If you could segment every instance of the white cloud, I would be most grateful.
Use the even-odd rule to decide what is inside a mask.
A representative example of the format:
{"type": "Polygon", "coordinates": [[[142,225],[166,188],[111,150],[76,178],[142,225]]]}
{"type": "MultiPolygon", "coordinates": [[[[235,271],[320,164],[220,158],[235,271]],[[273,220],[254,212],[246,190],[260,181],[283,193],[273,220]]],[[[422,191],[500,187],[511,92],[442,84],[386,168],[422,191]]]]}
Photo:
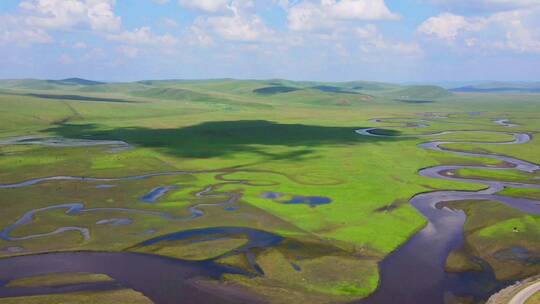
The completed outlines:
{"type": "Polygon", "coordinates": [[[142,27],[136,29],[132,31],[126,31],[116,34],[111,34],[107,35],[107,39],[114,41],[130,44],[147,45],[151,45],[169,48],[175,47],[179,42],[177,38],[169,34],[159,35],[153,33],[149,27],[142,27]]]}
{"type": "Polygon", "coordinates": [[[526,53],[527,52],[540,53],[540,8],[535,9],[524,9],[500,12],[481,17],[468,17],[445,13],[438,16],[429,18],[418,29],[419,32],[442,40],[458,47],[464,47],[487,50],[488,51],[497,50],[503,50],[526,53]]]}
{"type": "Polygon", "coordinates": [[[529,8],[540,5],[540,0],[427,0],[430,2],[438,6],[447,11],[465,13],[471,14],[472,13],[484,13],[505,11],[518,9],[529,8]]]}
{"type": "Polygon", "coordinates": [[[153,2],[154,2],[161,5],[166,4],[170,2],[169,0],[153,0],[153,2]]]}
{"type": "Polygon", "coordinates": [[[88,61],[93,60],[102,59],[106,57],[106,55],[105,51],[101,48],[92,48],[92,49],[87,52],[87,53],[83,55],[82,59],[88,61]]]}
{"type": "Polygon", "coordinates": [[[387,41],[374,25],[370,24],[365,26],[354,29],[355,36],[359,38],[360,50],[365,53],[382,53],[380,52],[397,54],[405,56],[419,56],[423,54],[423,51],[417,43],[411,42],[401,42],[387,41]]]}
{"type": "Polygon", "coordinates": [[[283,0],[273,0],[273,4],[274,3],[285,10],[289,8],[289,6],[295,1],[283,0]]]}
{"type": "Polygon", "coordinates": [[[200,10],[202,11],[215,13],[216,12],[225,10],[228,6],[228,0],[179,0],[179,3],[183,6],[187,8],[200,10]]]}
{"type": "Polygon", "coordinates": [[[494,31],[493,36],[501,38],[498,39],[492,39],[492,42],[487,44],[493,45],[496,48],[521,52],[529,52],[540,53],[540,9],[535,10],[526,10],[506,12],[496,14],[488,18],[488,22],[493,25],[494,31]]]}
{"type": "Polygon", "coordinates": [[[65,65],[69,65],[74,63],[74,61],[72,57],[70,55],[66,54],[62,54],[59,59],[59,63],[65,65]]]}
{"type": "Polygon", "coordinates": [[[394,20],[400,17],[390,11],[383,0],[321,0],[317,2],[311,1],[304,2],[289,9],[288,16],[289,28],[298,31],[308,31],[321,28],[331,28],[337,26],[339,22],[348,21],[353,21],[394,20]]]}
{"type": "Polygon", "coordinates": [[[227,40],[236,41],[252,41],[268,39],[272,34],[271,30],[265,25],[261,18],[255,15],[245,17],[238,15],[229,16],[211,17],[207,19],[207,23],[215,33],[216,33],[221,37],[227,40]]]}
{"type": "Polygon", "coordinates": [[[138,57],[140,53],[140,49],[137,48],[132,46],[120,46],[118,49],[118,51],[129,58],[134,58],[138,57]]]}
{"type": "Polygon", "coordinates": [[[20,19],[16,17],[8,15],[0,16],[0,46],[14,44],[18,46],[29,46],[33,44],[44,44],[51,43],[55,40],[43,30],[38,28],[30,28],[21,23],[20,19]]]}
{"type": "Polygon", "coordinates": [[[266,25],[260,16],[254,13],[254,4],[250,1],[233,1],[227,7],[223,14],[207,16],[201,16],[197,18],[191,27],[190,31],[198,36],[199,42],[208,46],[213,44],[214,38],[220,38],[229,41],[245,42],[268,41],[274,37],[275,32],[266,25]]]}
{"type": "Polygon", "coordinates": [[[178,25],[176,21],[170,18],[163,18],[163,22],[165,25],[166,26],[170,28],[176,28],[178,25]]]}
{"type": "Polygon", "coordinates": [[[85,43],[81,42],[76,42],[73,46],[74,49],[86,49],[87,47],[87,45],[85,43]]]}
{"type": "Polygon", "coordinates": [[[89,26],[92,30],[103,31],[110,31],[119,30],[121,23],[121,18],[113,13],[116,0],[23,0],[19,6],[24,12],[23,18],[28,25],[44,29],[68,29],[77,26],[89,26]]]}
{"type": "Polygon", "coordinates": [[[430,18],[421,24],[417,31],[427,35],[431,35],[449,42],[454,41],[460,33],[464,32],[479,31],[486,25],[486,20],[482,18],[466,18],[466,17],[449,13],[444,13],[430,18]]]}
{"type": "Polygon", "coordinates": [[[212,38],[204,27],[204,20],[199,20],[194,23],[189,29],[187,33],[188,41],[189,44],[204,47],[211,47],[215,45],[214,39],[212,38]]]}

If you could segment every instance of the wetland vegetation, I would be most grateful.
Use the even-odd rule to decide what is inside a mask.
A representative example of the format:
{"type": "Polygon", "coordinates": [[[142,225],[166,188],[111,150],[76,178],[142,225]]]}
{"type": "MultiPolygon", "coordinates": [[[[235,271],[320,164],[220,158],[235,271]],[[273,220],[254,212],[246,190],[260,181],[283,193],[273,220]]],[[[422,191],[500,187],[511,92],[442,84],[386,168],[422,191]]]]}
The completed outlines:
{"type": "Polygon", "coordinates": [[[409,86],[366,82],[324,83],[269,80],[148,81],[129,83],[107,83],[69,79],[62,81],[17,80],[0,82],[0,303],[91,303],[95,302],[174,303],[188,294],[196,303],[298,303],[390,303],[398,297],[402,303],[481,303],[494,293],[518,280],[539,274],[540,204],[539,95],[452,93],[436,86],[409,86]]]}

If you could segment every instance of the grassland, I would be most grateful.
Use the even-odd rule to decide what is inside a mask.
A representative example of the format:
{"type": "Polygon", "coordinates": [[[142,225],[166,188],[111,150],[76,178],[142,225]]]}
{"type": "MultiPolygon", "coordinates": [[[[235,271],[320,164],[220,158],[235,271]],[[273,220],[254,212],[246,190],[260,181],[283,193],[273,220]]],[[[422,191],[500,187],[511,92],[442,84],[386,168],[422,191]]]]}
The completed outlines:
{"type": "MultiPolygon", "coordinates": [[[[506,118],[521,125],[510,130],[536,133],[540,128],[538,108],[540,99],[537,95],[514,95],[510,103],[507,96],[464,94],[451,94],[439,88],[362,82],[331,84],[279,80],[263,81],[239,81],[226,79],[206,81],[147,81],[134,83],[65,85],[61,82],[25,81],[0,81],[0,138],[27,136],[80,138],[91,140],[118,140],[128,142],[134,149],[115,152],[105,146],[59,148],[35,145],[0,145],[0,184],[10,184],[41,177],[66,176],[113,178],[182,170],[190,173],[107,182],[53,181],[20,188],[0,189],[0,223],[2,228],[10,225],[28,211],[53,205],[79,202],[90,208],[122,208],[163,212],[174,215],[172,219],[156,216],[115,211],[66,214],[64,210],[53,210],[38,214],[33,221],[14,230],[12,236],[21,237],[49,232],[61,227],[74,226],[89,228],[91,239],[86,241],[77,232],[67,232],[48,237],[16,241],[0,240],[0,256],[74,250],[122,251],[155,236],[197,228],[231,226],[249,227],[264,230],[306,244],[306,250],[317,248],[317,254],[298,260],[285,247],[259,252],[255,259],[266,275],[253,280],[233,275],[224,279],[246,286],[275,301],[310,295],[313,302],[342,301],[366,296],[376,288],[378,280],[377,262],[393,251],[427,223],[407,201],[415,194],[439,189],[478,190],[484,186],[420,177],[418,169],[443,164],[497,164],[495,160],[472,158],[419,149],[417,145],[428,140],[424,138],[379,138],[358,136],[354,130],[374,125],[372,118],[402,118],[407,121],[429,120],[426,128],[402,128],[400,121],[380,124],[400,135],[433,133],[449,130],[461,131],[480,130],[485,132],[465,132],[435,137],[442,140],[473,141],[508,141],[512,137],[488,131],[511,131],[493,123],[494,118],[506,118]],[[331,198],[332,203],[315,207],[284,204],[262,197],[263,192],[280,192],[284,197],[318,196],[331,198]],[[222,201],[223,197],[201,196],[195,194],[213,185],[212,194],[239,193],[235,212],[209,205],[222,201]],[[159,186],[178,186],[153,204],[141,202],[139,198],[159,186]],[[118,226],[97,224],[101,219],[130,218],[133,224],[118,226]],[[189,207],[202,203],[203,216],[189,221],[189,207]],[[420,115],[429,112],[449,114],[449,119],[438,119],[420,115]],[[343,265],[343,271],[336,271],[327,265],[343,265]],[[297,264],[304,271],[296,272],[290,262],[297,264]],[[114,188],[96,188],[104,183],[114,188]],[[404,99],[430,102],[403,102],[404,99]]],[[[479,205],[472,205],[468,223],[472,239],[467,243],[478,247],[475,252],[494,252],[511,243],[501,242],[495,250],[487,245],[512,236],[505,229],[511,226],[530,227],[538,224],[538,218],[519,215],[494,221],[477,217],[479,205]]],[[[210,244],[169,244],[165,247],[145,248],[146,252],[195,260],[211,258],[242,245],[244,240],[215,240],[210,244]]],[[[448,144],[451,149],[472,151],[479,150],[507,155],[540,163],[540,141],[535,136],[527,145],[448,144]]],[[[538,176],[483,170],[459,171],[462,176],[525,181],[538,176]]],[[[523,229],[521,245],[530,246],[538,232],[523,229]]],[[[495,268],[505,267],[485,257],[495,268]]],[[[525,272],[509,273],[503,277],[519,276],[525,272]]],[[[245,266],[246,262],[238,258],[234,263],[245,266]]],[[[495,214],[511,214],[502,209],[495,214]]]]}
{"type": "Polygon", "coordinates": [[[74,284],[90,283],[103,282],[109,282],[113,279],[103,274],[79,273],[66,274],[64,273],[60,273],[58,274],[45,275],[23,278],[14,280],[9,282],[6,286],[11,288],[14,287],[27,287],[58,286],[74,284]]]}
{"type": "Polygon", "coordinates": [[[100,292],[84,292],[70,293],[55,295],[45,295],[21,297],[5,298],[0,299],[0,303],[5,304],[27,303],[30,304],[55,304],[62,303],[92,304],[103,303],[148,304],[153,303],[141,294],[132,290],[125,289],[123,290],[119,290],[100,292]]]}
{"type": "Polygon", "coordinates": [[[64,303],[77,303],[81,304],[104,303],[152,303],[149,299],[145,297],[140,293],[130,289],[114,285],[114,280],[108,276],[103,274],[87,273],[54,273],[52,274],[35,276],[17,279],[9,281],[5,286],[9,288],[29,289],[38,288],[51,292],[51,294],[44,293],[38,295],[0,298],[0,303],[49,303],[53,304],[64,303]],[[101,284],[99,283],[111,284],[111,290],[101,287],[102,290],[92,291],[69,292],[61,294],[54,293],[55,288],[59,289],[64,287],[93,284],[101,284]]]}
{"type": "Polygon", "coordinates": [[[505,280],[511,280],[517,278],[526,278],[538,274],[540,270],[538,264],[540,248],[537,241],[540,237],[540,220],[539,216],[526,215],[516,210],[496,202],[459,202],[451,204],[453,208],[464,210],[468,217],[465,227],[465,233],[466,243],[464,247],[450,258],[448,262],[448,269],[461,269],[466,268],[478,269],[479,265],[471,261],[471,257],[479,257],[488,262],[493,268],[498,279],[505,280]]]}

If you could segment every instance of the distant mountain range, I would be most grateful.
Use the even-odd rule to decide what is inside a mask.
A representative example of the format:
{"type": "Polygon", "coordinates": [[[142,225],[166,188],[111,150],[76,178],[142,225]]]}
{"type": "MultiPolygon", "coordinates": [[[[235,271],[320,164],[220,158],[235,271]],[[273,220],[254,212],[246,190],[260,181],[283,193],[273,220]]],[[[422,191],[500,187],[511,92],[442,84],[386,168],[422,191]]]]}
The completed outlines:
{"type": "Polygon", "coordinates": [[[540,82],[535,83],[501,82],[469,83],[459,83],[464,86],[449,87],[449,82],[446,87],[436,85],[416,84],[399,84],[364,81],[335,82],[295,81],[281,79],[259,80],[216,79],[202,80],[147,80],[131,82],[103,82],[77,78],[69,78],[57,80],[22,79],[0,80],[0,89],[5,94],[23,95],[43,98],[47,96],[58,98],[58,92],[64,93],[64,98],[83,100],[100,100],[110,96],[102,94],[114,93],[120,96],[117,100],[106,100],[110,102],[126,101],[131,97],[164,100],[187,100],[197,102],[209,102],[225,104],[233,103],[220,93],[231,93],[260,98],[277,98],[284,95],[301,100],[315,102],[327,98],[338,103],[363,102],[378,98],[388,99],[405,103],[426,103],[435,102],[440,99],[450,97],[455,93],[491,93],[495,94],[508,93],[522,93],[526,94],[540,93],[540,82]]]}
{"type": "Polygon", "coordinates": [[[487,82],[489,83],[484,83],[473,85],[464,86],[450,89],[451,92],[472,93],[540,93],[540,82],[487,82]]]}
{"type": "Polygon", "coordinates": [[[78,78],[68,78],[57,80],[23,79],[5,80],[0,80],[0,89],[33,90],[31,91],[56,90],[83,93],[120,93],[140,97],[176,100],[185,99],[208,100],[209,96],[204,88],[212,88],[212,90],[219,90],[219,86],[231,88],[242,94],[254,94],[262,97],[283,94],[320,94],[347,97],[345,96],[367,99],[377,96],[389,98],[404,102],[424,102],[453,95],[452,93],[441,87],[432,85],[404,85],[380,82],[360,81],[338,82],[293,81],[281,79],[259,80],[216,79],[204,80],[145,80],[133,82],[101,82],[78,78]]]}
{"type": "Polygon", "coordinates": [[[68,79],[54,80],[46,80],[47,82],[60,85],[96,85],[105,84],[105,82],[101,82],[95,81],[79,78],[66,78],[68,79]]]}

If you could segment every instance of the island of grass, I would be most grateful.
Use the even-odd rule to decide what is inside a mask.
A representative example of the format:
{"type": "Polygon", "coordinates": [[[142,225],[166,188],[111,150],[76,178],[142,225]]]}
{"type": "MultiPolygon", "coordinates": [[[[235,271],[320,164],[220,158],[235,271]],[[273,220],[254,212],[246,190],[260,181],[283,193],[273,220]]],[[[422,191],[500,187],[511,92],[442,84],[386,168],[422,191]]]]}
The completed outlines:
{"type": "MultiPolygon", "coordinates": [[[[503,116],[521,125],[514,132],[533,132],[540,129],[540,122],[530,113],[537,113],[538,99],[534,96],[516,96],[512,103],[499,96],[451,94],[439,88],[356,82],[337,84],[281,81],[240,81],[227,79],[207,81],[152,81],[111,84],[70,84],[35,81],[0,81],[0,141],[24,137],[81,139],[87,141],[117,141],[129,144],[121,150],[107,145],[53,146],[37,143],[0,144],[0,231],[11,226],[30,210],[47,209],[8,233],[18,240],[0,239],[1,258],[59,251],[130,251],[179,259],[230,266],[242,270],[244,274],[228,274],[215,284],[240,285],[271,302],[346,302],[363,298],[375,292],[380,276],[378,263],[425,227],[426,221],[408,201],[418,193],[442,190],[480,191],[486,185],[422,177],[418,173],[419,169],[442,165],[505,166],[500,161],[418,148],[433,138],[410,135],[457,131],[434,139],[465,142],[477,141],[496,142],[513,140],[511,134],[490,132],[505,128],[492,123],[503,116]],[[179,232],[217,227],[240,227],[261,230],[283,238],[282,243],[233,254],[247,243],[244,236],[206,238],[190,242],[174,241],[138,246],[146,241],[179,232]],[[175,186],[150,205],[139,200],[154,189],[175,186]],[[85,212],[68,212],[47,207],[71,203],[83,203],[85,212]],[[294,198],[326,197],[326,204],[284,203],[294,198]],[[49,234],[67,226],[87,229],[89,239],[74,230],[49,234]],[[354,131],[364,128],[378,128],[370,132],[383,137],[363,136],[354,131]],[[279,199],[264,198],[262,193],[282,193],[279,199]],[[374,123],[372,118],[394,118],[394,122],[374,123]],[[401,100],[430,100],[434,103],[408,103],[401,100]],[[106,102],[102,99],[135,101],[131,102],[106,102]],[[113,220],[124,219],[122,226],[113,220]]],[[[520,278],[539,270],[514,256],[531,255],[539,250],[536,246],[538,218],[495,203],[465,202],[451,207],[466,211],[465,247],[449,256],[448,269],[452,271],[479,269],[472,256],[486,260],[500,279],[520,278]]],[[[496,153],[539,163],[536,137],[525,145],[448,144],[454,150],[496,153]]],[[[469,169],[458,171],[456,176],[523,182],[536,181],[538,175],[519,172],[469,169]]],[[[76,297],[113,302],[133,295],[114,292],[109,300],[94,293],[38,296],[27,300],[47,303],[44,297],[76,297]]],[[[499,194],[539,199],[537,190],[508,188],[499,194]]],[[[56,283],[58,278],[47,276],[41,284],[56,283]]]]}
{"type": "Polygon", "coordinates": [[[56,273],[54,274],[42,275],[36,276],[17,279],[8,282],[5,286],[9,288],[32,287],[58,286],[69,285],[73,285],[86,283],[111,282],[115,280],[104,274],[85,273],[56,273]]]}

